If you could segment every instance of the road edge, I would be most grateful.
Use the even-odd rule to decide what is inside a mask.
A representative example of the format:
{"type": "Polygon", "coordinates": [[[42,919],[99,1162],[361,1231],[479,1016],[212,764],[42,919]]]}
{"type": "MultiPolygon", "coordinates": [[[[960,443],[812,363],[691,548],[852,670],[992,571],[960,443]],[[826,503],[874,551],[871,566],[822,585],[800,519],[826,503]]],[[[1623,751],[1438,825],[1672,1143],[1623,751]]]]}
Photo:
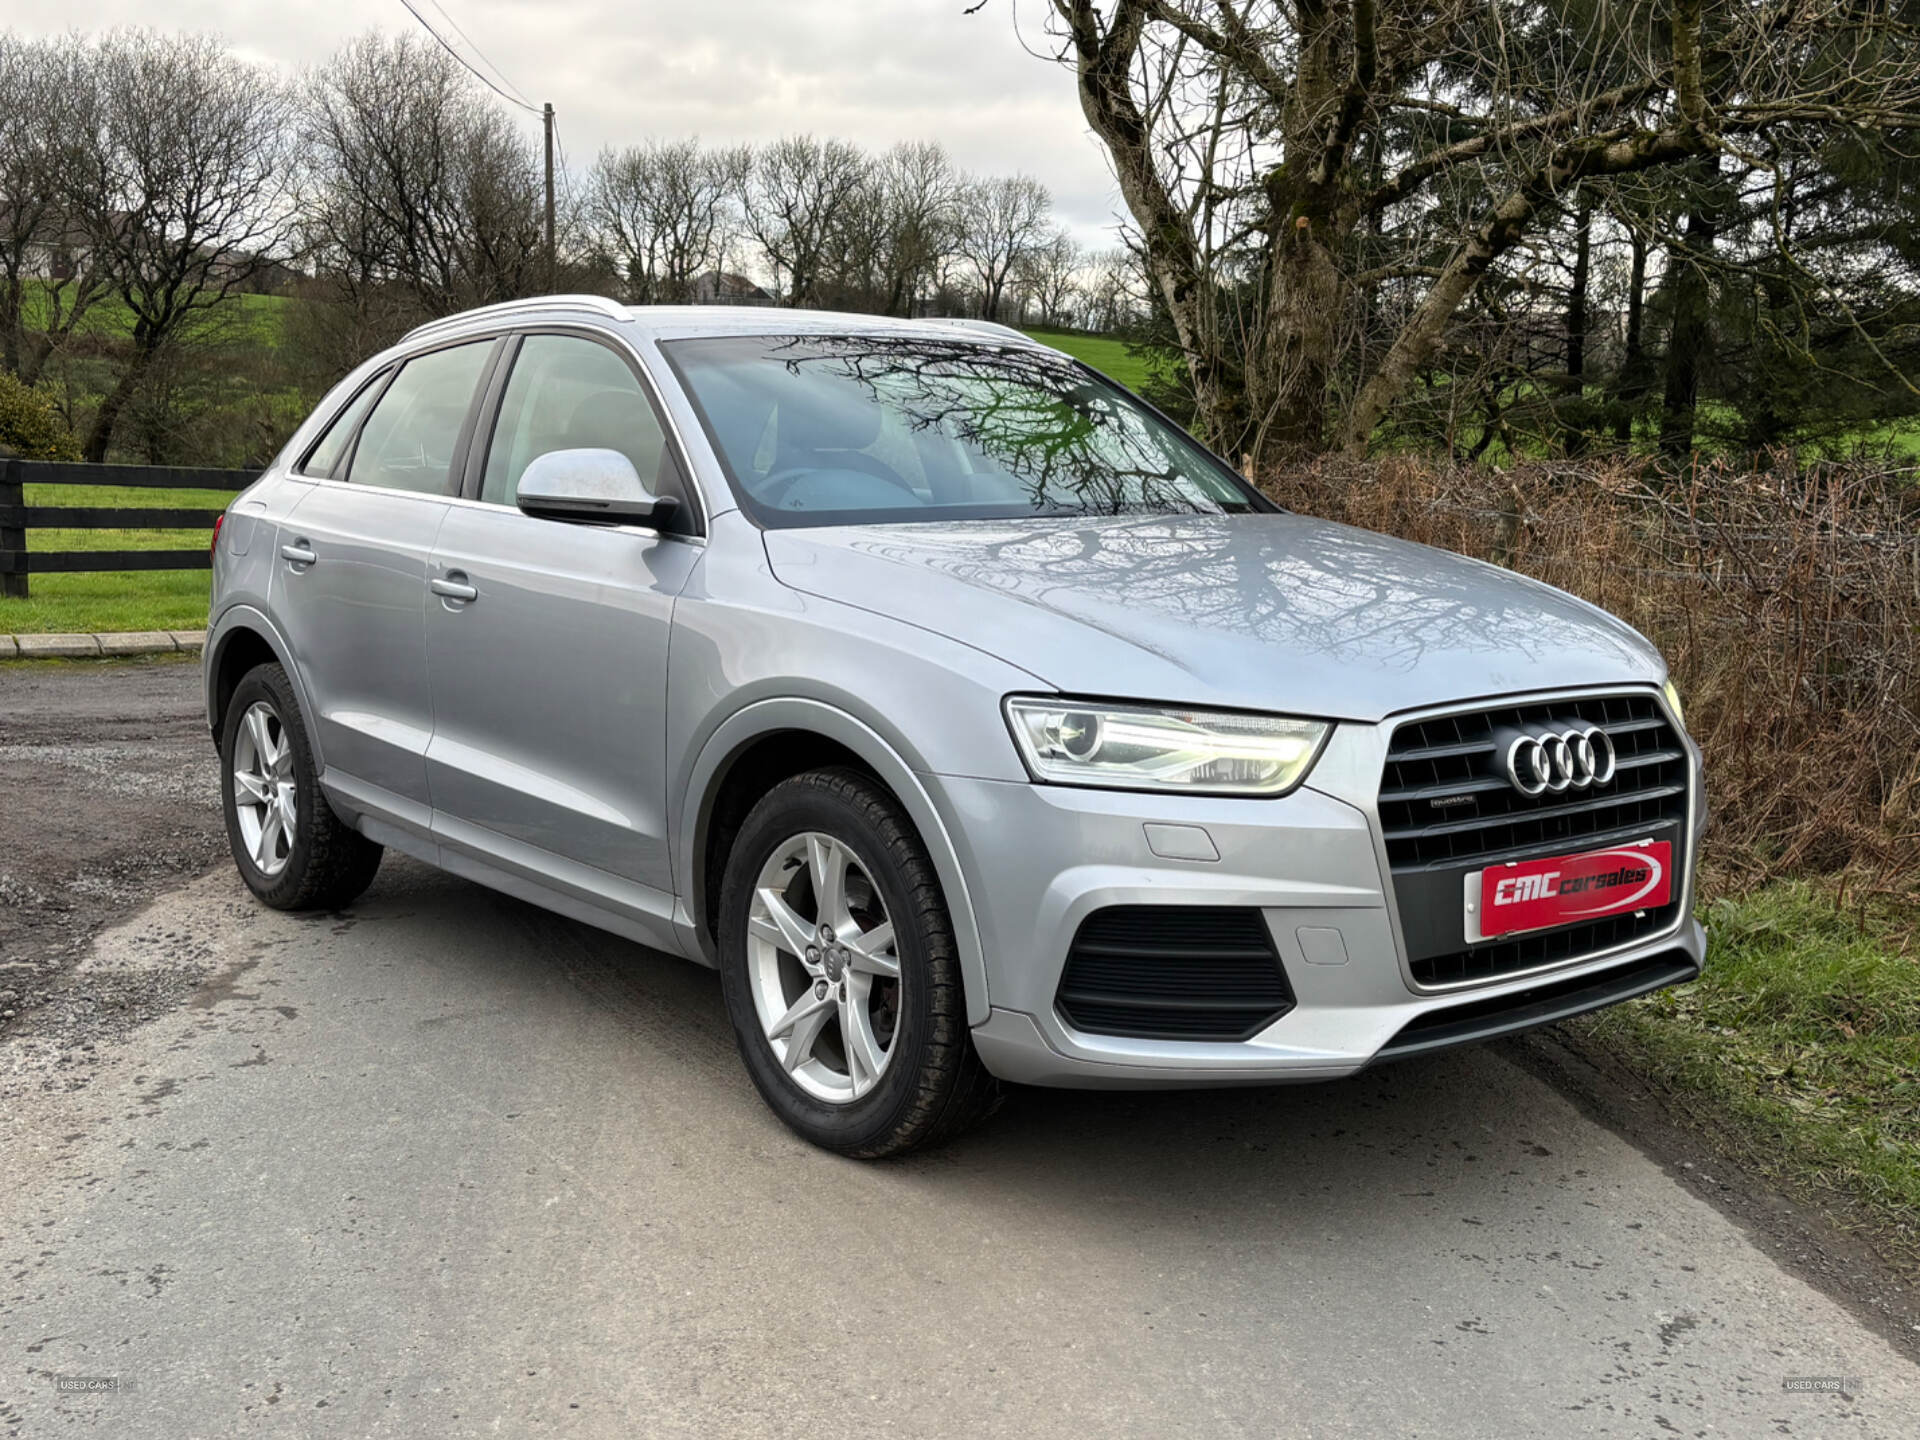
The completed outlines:
{"type": "Polygon", "coordinates": [[[1585,1115],[1633,1145],[1697,1198],[1727,1217],[1778,1266],[1825,1294],[1904,1355],[1920,1361],[1920,1289],[1870,1242],[1871,1226],[1849,1223],[1844,1198],[1797,1194],[1776,1178],[1758,1175],[1728,1147],[1716,1143],[1710,1130],[1618,1057],[1557,1025],[1492,1042],[1499,1054],[1557,1090],[1585,1115]]]}
{"type": "Polygon", "coordinates": [[[197,653],[205,647],[206,630],[162,631],[0,634],[0,659],[39,659],[126,658],[160,654],[197,653]]]}

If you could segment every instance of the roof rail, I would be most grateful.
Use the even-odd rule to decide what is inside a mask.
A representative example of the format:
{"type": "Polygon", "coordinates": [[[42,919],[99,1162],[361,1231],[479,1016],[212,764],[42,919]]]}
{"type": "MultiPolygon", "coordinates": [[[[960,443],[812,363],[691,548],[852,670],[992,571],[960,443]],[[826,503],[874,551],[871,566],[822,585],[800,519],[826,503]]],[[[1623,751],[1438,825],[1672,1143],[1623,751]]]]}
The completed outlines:
{"type": "Polygon", "coordinates": [[[587,294],[564,294],[516,299],[471,309],[427,322],[409,331],[400,343],[407,343],[419,337],[453,325],[479,319],[548,310],[585,310],[621,320],[631,319],[629,308],[607,297],[587,294]]]}
{"type": "Polygon", "coordinates": [[[962,317],[924,317],[922,323],[971,331],[1016,340],[1031,347],[1039,344],[1030,337],[1017,329],[1000,323],[981,319],[962,317]]]}

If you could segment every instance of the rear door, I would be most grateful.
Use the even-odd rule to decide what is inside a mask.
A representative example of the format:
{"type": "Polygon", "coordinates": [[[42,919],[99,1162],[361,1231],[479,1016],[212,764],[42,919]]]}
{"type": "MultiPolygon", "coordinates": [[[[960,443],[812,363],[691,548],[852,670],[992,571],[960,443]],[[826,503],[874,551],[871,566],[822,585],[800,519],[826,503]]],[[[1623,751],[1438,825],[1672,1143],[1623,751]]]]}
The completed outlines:
{"type": "Polygon", "coordinates": [[[454,592],[434,598],[425,620],[435,723],[427,764],[439,842],[601,899],[650,910],[671,890],[664,778],[667,651],[673,605],[701,553],[698,538],[640,527],[582,525],[529,517],[513,506],[516,486],[529,461],[553,449],[612,448],[629,456],[645,484],[682,500],[674,524],[695,531],[699,520],[657,410],[632,359],[607,342],[580,333],[541,333],[518,340],[503,383],[496,379],[497,420],[469,457],[469,499],[451,507],[431,559],[432,576],[454,592]]]}
{"type": "Polygon", "coordinates": [[[349,406],[303,462],[308,490],[280,527],[274,605],[311,698],[328,785],[351,800],[426,830],[430,817],[425,755],[432,726],[431,696],[427,680],[425,626],[431,549],[448,510],[496,343],[492,338],[451,345],[411,357],[349,406]]]}

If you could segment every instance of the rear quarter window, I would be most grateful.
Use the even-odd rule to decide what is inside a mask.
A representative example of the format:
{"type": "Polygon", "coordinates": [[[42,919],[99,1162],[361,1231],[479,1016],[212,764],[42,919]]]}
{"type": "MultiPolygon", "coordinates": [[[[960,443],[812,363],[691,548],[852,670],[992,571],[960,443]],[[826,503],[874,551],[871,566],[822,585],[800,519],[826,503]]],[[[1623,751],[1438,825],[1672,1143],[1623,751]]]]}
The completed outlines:
{"type": "Polygon", "coordinates": [[[390,367],[378,373],[361,388],[328,426],[319,439],[309,449],[297,468],[300,473],[318,478],[332,478],[345,456],[348,445],[361,420],[377,398],[392,372],[390,367]]]}

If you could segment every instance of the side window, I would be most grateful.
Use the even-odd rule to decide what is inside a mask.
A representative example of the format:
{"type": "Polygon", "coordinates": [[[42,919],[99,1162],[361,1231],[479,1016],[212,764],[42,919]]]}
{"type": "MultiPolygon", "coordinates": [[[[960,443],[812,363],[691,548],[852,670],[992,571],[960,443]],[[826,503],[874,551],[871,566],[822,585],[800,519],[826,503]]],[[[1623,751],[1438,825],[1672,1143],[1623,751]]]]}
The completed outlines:
{"type": "Polygon", "coordinates": [[[434,494],[446,493],[459,434],[493,343],[487,339],[429,353],[406,362],[369,415],[353,453],[347,478],[352,482],[434,494]]]}
{"type": "Polygon", "coordinates": [[[383,370],[364,386],[340,413],[310,450],[298,469],[303,475],[324,478],[331,477],[341,460],[359,422],[380,392],[382,384],[388,372],[383,370]]]}
{"type": "Polygon", "coordinates": [[[521,475],[533,459],[552,450],[601,447],[618,451],[630,458],[643,484],[655,493],[686,499],[660,423],[640,383],[624,360],[607,346],[577,336],[531,335],[523,341],[501,401],[498,421],[488,451],[480,498],[494,504],[513,505],[521,475]]]}

